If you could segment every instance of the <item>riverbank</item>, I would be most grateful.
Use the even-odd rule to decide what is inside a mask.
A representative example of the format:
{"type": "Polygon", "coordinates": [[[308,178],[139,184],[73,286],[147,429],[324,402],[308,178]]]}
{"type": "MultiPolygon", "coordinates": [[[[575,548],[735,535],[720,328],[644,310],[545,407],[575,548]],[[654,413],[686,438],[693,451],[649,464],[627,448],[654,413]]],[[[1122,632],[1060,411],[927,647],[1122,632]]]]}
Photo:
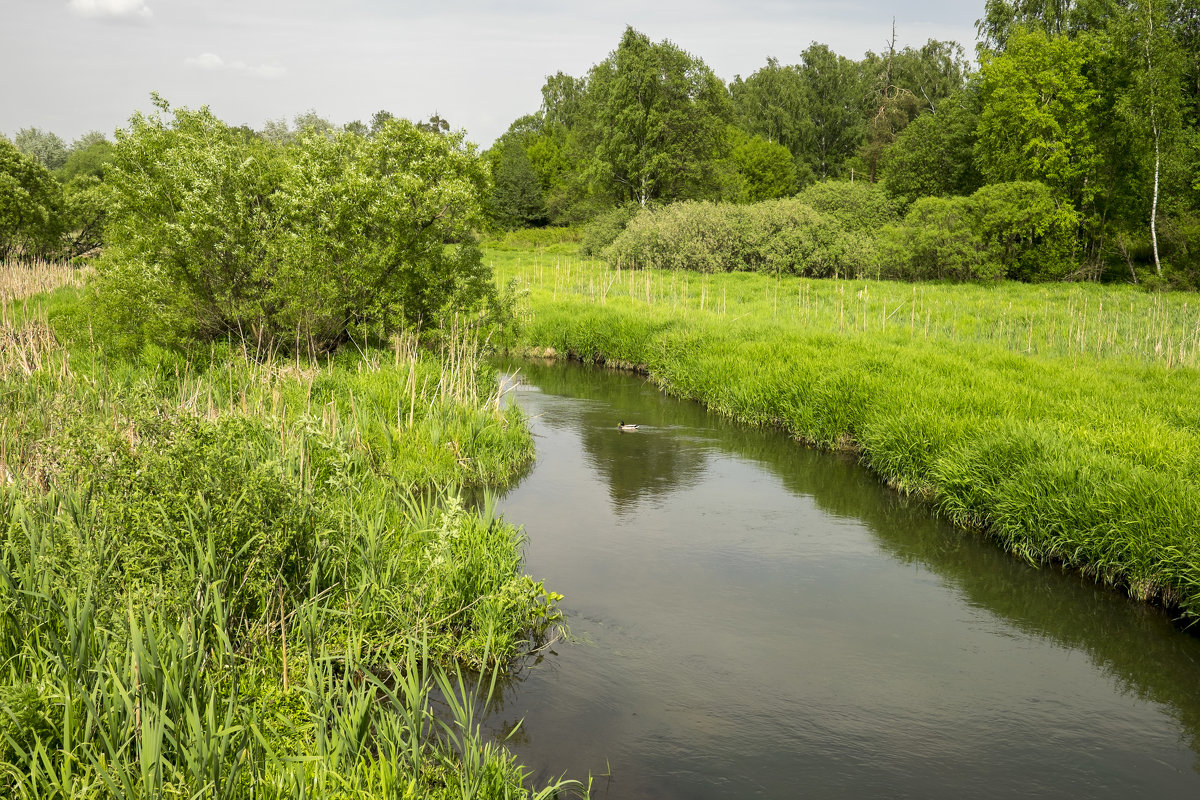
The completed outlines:
{"type": "Polygon", "coordinates": [[[882,282],[828,282],[760,276],[614,271],[571,255],[488,252],[500,280],[516,279],[526,291],[524,345],[586,360],[642,365],[658,386],[746,423],[777,426],[801,441],[824,448],[852,450],[888,484],[923,498],[958,525],[983,532],[1031,563],[1058,562],[1150,602],[1162,603],[1190,622],[1200,613],[1200,372],[1195,367],[1195,304],[1192,296],[1161,297],[1096,286],[937,285],[922,287],[882,282]]]}
{"type": "Polygon", "coordinates": [[[556,631],[558,595],[522,572],[522,533],[487,510],[471,511],[458,500],[455,487],[505,484],[527,467],[534,450],[520,413],[501,404],[494,376],[469,340],[447,341],[440,352],[429,352],[410,339],[341,351],[336,357],[281,356],[234,341],[186,353],[144,347],[128,353],[95,344],[80,290],[71,287],[32,296],[17,287],[47,288],[44,281],[13,273],[0,279],[4,302],[0,342],[0,506],[6,523],[0,547],[0,785],[7,796],[400,797],[547,796],[527,788],[528,773],[502,748],[485,740],[474,721],[475,690],[462,669],[505,672],[522,653],[556,631]]]}

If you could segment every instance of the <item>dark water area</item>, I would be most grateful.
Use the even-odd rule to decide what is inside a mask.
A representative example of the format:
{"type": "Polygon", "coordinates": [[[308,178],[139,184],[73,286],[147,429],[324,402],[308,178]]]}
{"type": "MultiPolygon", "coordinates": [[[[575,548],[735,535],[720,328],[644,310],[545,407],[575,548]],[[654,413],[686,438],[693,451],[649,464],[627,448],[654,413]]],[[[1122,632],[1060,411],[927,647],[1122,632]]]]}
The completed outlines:
{"type": "Polygon", "coordinates": [[[500,366],[520,382],[509,395],[532,419],[538,460],[527,476],[498,502],[503,515],[527,530],[527,571],[561,594],[574,641],[553,644],[506,686],[486,725],[499,733],[524,720],[508,744],[538,778],[593,776],[593,796],[602,798],[849,797],[1200,797],[1200,638],[1180,631],[1163,613],[1051,568],[1035,569],[932,517],[927,508],[891,492],[851,459],[810,451],[776,432],[748,429],[661,394],[639,377],[570,365],[506,362],[500,366]],[[631,434],[615,429],[620,419],[643,425],[631,434]]]}

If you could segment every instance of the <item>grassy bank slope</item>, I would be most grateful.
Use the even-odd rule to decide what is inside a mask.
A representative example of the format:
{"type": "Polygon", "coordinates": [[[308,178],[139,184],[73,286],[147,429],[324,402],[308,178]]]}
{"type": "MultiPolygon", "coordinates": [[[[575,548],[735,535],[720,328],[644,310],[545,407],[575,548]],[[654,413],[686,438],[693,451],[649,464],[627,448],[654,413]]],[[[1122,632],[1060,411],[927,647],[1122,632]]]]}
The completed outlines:
{"type": "Polygon", "coordinates": [[[472,716],[476,696],[455,674],[459,666],[502,670],[555,622],[555,595],[522,573],[521,533],[489,513],[466,510],[449,486],[509,481],[532,457],[532,442],[517,411],[503,409],[469,342],[450,343],[440,354],[422,352],[410,340],[328,359],[283,358],[227,345],[185,355],[149,349],[122,356],[93,346],[78,289],[22,298],[22,287],[46,288],[48,278],[19,274],[13,266],[0,279],[0,404],[0,786],[5,797],[529,797],[525,771],[503,750],[484,741],[472,716]]]}
{"type": "Polygon", "coordinates": [[[527,289],[525,339],[530,345],[584,358],[641,365],[662,388],[749,423],[777,425],[799,439],[824,447],[857,449],[866,463],[899,489],[926,497],[956,523],[984,531],[1033,563],[1056,560],[1147,599],[1161,600],[1194,619],[1200,612],[1200,373],[1179,363],[1194,363],[1194,298],[1155,298],[1100,287],[948,286],[823,282],[744,275],[687,276],[649,272],[620,274],[576,259],[491,254],[501,277],[517,277],[527,289]],[[1105,327],[1102,308],[1121,310],[1121,322],[1105,327]]]}

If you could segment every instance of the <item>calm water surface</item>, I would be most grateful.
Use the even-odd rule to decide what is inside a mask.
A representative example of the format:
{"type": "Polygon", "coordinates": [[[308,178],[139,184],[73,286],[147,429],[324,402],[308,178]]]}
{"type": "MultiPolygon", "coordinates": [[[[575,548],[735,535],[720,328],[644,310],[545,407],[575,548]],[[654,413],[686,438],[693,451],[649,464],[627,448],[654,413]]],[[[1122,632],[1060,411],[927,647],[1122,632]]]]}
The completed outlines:
{"type": "Polygon", "coordinates": [[[595,777],[593,796],[617,798],[832,797],[1200,797],[1200,639],[1180,632],[1160,613],[1051,569],[1034,569],[932,518],[926,510],[895,495],[850,460],[806,450],[777,433],[749,430],[664,396],[640,378],[574,366],[511,362],[502,366],[521,382],[511,394],[532,419],[538,458],[530,473],[499,502],[503,514],[528,532],[527,570],[566,597],[563,604],[575,641],[555,645],[508,686],[487,724],[497,732],[524,720],[508,744],[538,776],[595,777]],[[636,434],[617,431],[618,419],[643,424],[636,434]]]}

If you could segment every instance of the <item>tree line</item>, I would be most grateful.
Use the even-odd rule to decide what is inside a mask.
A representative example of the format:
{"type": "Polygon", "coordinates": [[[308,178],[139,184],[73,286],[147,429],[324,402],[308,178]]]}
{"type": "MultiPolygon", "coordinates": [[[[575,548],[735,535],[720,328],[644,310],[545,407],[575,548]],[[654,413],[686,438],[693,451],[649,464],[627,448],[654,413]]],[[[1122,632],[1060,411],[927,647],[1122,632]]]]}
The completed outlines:
{"type": "MultiPolygon", "coordinates": [[[[813,42],[793,65],[769,57],[763,67],[726,85],[698,58],[668,41],[656,43],[629,27],[612,53],[580,78],[558,73],[546,79],[539,110],[516,120],[487,153],[495,180],[490,210],[499,224],[510,227],[570,224],[602,218],[617,208],[653,206],[687,200],[744,203],[788,197],[822,181],[862,182],[880,188],[903,215],[922,205],[913,223],[925,239],[978,237],[979,230],[963,231],[963,219],[988,229],[987,208],[1016,213],[995,198],[1035,199],[1030,237],[1052,229],[1056,248],[1074,267],[1025,276],[1166,280],[1194,287],[1200,274],[1200,1],[1055,0],[988,0],[978,25],[977,68],[957,43],[931,40],[920,48],[890,46],[856,61],[813,42]],[[1060,246],[1065,229],[1074,243],[1070,254],[1060,246]],[[975,198],[981,188],[1011,185],[975,198]]],[[[949,252],[969,248],[969,242],[951,241],[949,252]]],[[[956,274],[954,266],[930,271],[956,274]]]]}
{"type": "MultiPolygon", "coordinates": [[[[855,61],[814,42],[791,65],[770,57],[757,71],[726,84],[697,56],[628,27],[614,51],[579,78],[559,72],[546,78],[539,110],[516,119],[486,152],[478,201],[487,213],[478,224],[511,228],[585,224],[600,247],[613,239],[636,211],[685,200],[745,204],[791,197],[824,182],[862,183],[877,189],[894,211],[888,243],[875,249],[909,265],[893,272],[931,277],[995,277],[993,233],[1002,228],[1006,263],[1016,263],[1010,249],[1055,255],[1046,269],[1001,273],[1020,279],[1096,278],[1159,282],[1190,288],[1200,283],[1200,0],[988,0],[977,26],[976,67],[958,43],[931,40],[921,47],[889,46],[855,61]]],[[[11,142],[0,137],[0,256],[67,258],[94,252],[102,242],[112,196],[105,187],[115,145],[94,132],[67,146],[54,134],[25,128],[11,142]]],[[[382,110],[370,119],[338,127],[313,112],[269,122],[260,130],[232,126],[242,137],[290,148],[309,136],[372,139],[395,117],[382,110]]],[[[414,125],[421,132],[448,136],[450,124],[437,114],[414,125]]]]}

